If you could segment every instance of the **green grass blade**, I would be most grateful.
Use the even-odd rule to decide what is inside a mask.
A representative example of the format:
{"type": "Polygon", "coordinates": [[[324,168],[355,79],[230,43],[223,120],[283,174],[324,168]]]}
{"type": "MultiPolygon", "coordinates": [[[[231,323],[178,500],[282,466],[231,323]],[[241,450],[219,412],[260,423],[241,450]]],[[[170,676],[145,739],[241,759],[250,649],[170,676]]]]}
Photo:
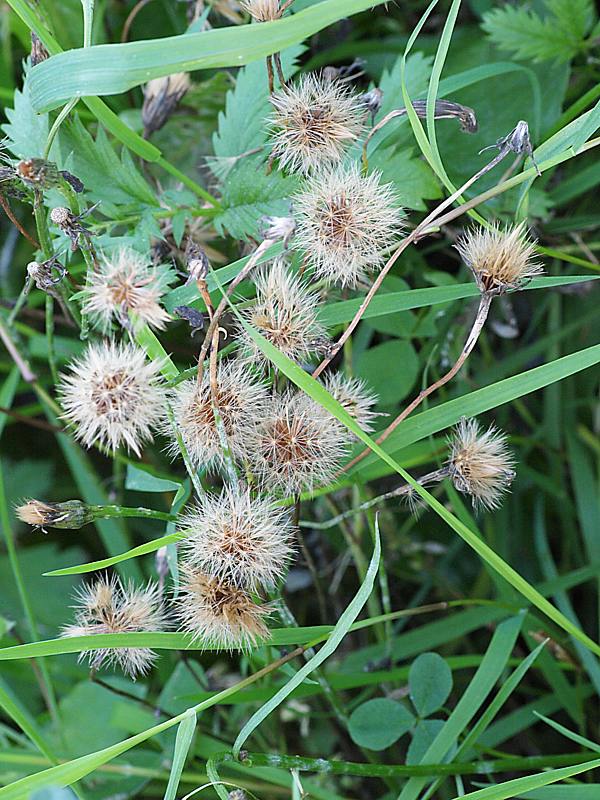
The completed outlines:
{"type": "Polygon", "coordinates": [[[178,786],[195,730],[196,724],[196,715],[191,709],[180,723],[177,732],[175,743],[173,760],[167,788],[164,796],[164,800],[176,800],[178,786]]]}
{"type": "Polygon", "coordinates": [[[373,589],[381,555],[381,546],[379,532],[376,524],[374,550],[365,577],[358,591],[340,617],[327,641],[315,655],[299,669],[285,685],[247,721],[235,740],[233,747],[234,754],[239,754],[242,745],[267,716],[284,701],[293,690],[299,685],[333,653],[346,635],[362,609],[365,605],[373,589]]]}

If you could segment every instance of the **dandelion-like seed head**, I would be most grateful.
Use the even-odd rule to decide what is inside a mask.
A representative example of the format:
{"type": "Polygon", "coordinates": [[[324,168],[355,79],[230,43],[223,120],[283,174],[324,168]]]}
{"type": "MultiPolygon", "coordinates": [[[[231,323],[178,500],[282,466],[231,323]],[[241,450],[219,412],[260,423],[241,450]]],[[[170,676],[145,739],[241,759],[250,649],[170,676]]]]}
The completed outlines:
{"type": "Polygon", "coordinates": [[[74,425],[76,437],[89,447],[97,443],[114,451],[123,444],[139,456],[143,442],[152,438],[152,430],[162,418],[166,394],[159,375],[160,367],[159,362],[148,362],[143,350],[135,345],[109,342],[90,345],[81,358],[70,364],[71,373],[60,378],[59,391],[66,418],[74,425]]]}
{"type": "MultiPolygon", "coordinates": [[[[307,285],[290,270],[282,259],[277,259],[271,267],[258,273],[255,282],[257,295],[255,301],[244,313],[245,320],[277,348],[294,361],[302,362],[317,354],[323,354],[328,350],[329,342],[325,327],[318,321],[318,313],[320,302],[318,295],[310,291],[307,285]]],[[[245,351],[251,358],[259,360],[262,364],[269,363],[256,344],[241,327],[245,351]]]]}
{"type": "Polygon", "coordinates": [[[129,311],[139,323],[145,323],[156,329],[163,329],[170,316],[160,305],[160,299],[172,281],[172,275],[169,269],[162,266],[156,267],[149,265],[145,256],[125,246],[109,256],[103,256],[98,270],[89,272],[87,284],[83,291],[83,310],[97,327],[105,333],[109,331],[113,321],[124,327],[130,327],[129,311]]]}
{"type": "Polygon", "coordinates": [[[512,289],[517,289],[534,277],[543,273],[543,266],[535,261],[535,244],[527,236],[524,221],[517,226],[502,228],[498,223],[489,228],[474,227],[464,233],[457,241],[456,246],[464,262],[472,272],[480,291],[495,294],[500,294],[512,289]]]}
{"type": "Polygon", "coordinates": [[[249,490],[228,487],[218,496],[204,495],[200,500],[199,505],[182,517],[178,528],[186,533],[183,546],[185,560],[205,574],[243,588],[254,590],[260,587],[272,588],[283,575],[292,554],[293,529],[287,511],[274,506],[271,500],[259,497],[252,497],[249,490]]]}
{"type": "Polygon", "coordinates": [[[509,488],[515,476],[515,460],[507,445],[506,436],[492,425],[486,431],[482,431],[477,420],[462,418],[449,438],[450,454],[448,461],[451,480],[458,491],[469,494],[475,507],[492,510],[499,507],[502,496],[509,488]]]}
{"type": "Polygon", "coordinates": [[[290,2],[284,3],[279,0],[241,0],[240,4],[243,9],[250,14],[252,18],[258,22],[266,22],[275,20],[280,18],[286,9],[290,4],[290,2]]]}
{"type": "Polygon", "coordinates": [[[341,372],[327,374],[324,381],[327,390],[345,409],[356,421],[363,430],[367,432],[374,430],[374,420],[382,414],[372,411],[378,400],[378,396],[368,388],[366,382],[360,379],[346,376],[341,372]]]}
{"type": "MultiPolygon", "coordinates": [[[[249,437],[263,417],[268,397],[268,388],[254,376],[247,366],[237,359],[219,363],[217,370],[217,404],[231,454],[234,459],[241,461],[247,458],[249,437]]],[[[194,465],[198,467],[202,465],[219,468],[223,467],[223,454],[213,410],[209,372],[205,371],[200,383],[194,378],[178,384],[171,393],[170,398],[177,429],[181,435],[194,465]]],[[[175,457],[179,452],[171,426],[164,424],[164,433],[172,439],[170,451],[175,457]]]]}
{"type": "Polygon", "coordinates": [[[353,287],[382,264],[385,251],[403,230],[403,211],[398,207],[396,195],[390,184],[382,185],[376,172],[366,176],[361,175],[358,165],[352,164],[313,177],[308,182],[305,190],[294,198],[296,223],[295,245],[304,251],[317,277],[345,286],[353,287]]]}
{"type": "Polygon", "coordinates": [[[189,565],[183,564],[177,611],[182,629],[192,635],[195,640],[203,640],[207,645],[228,650],[249,650],[267,638],[269,634],[266,622],[271,610],[266,606],[257,605],[245,590],[218,578],[212,577],[189,565]]]}
{"type": "Polygon", "coordinates": [[[363,104],[347,85],[337,80],[327,80],[321,75],[312,73],[303,76],[295,83],[283,88],[271,96],[271,102],[274,108],[270,122],[273,156],[279,159],[280,168],[307,174],[338,163],[347,147],[357,138],[363,129],[366,114],[363,104]]]}
{"type": "MultiPolygon", "coordinates": [[[[158,586],[151,583],[144,587],[136,587],[132,583],[124,584],[118,577],[103,578],[92,584],[85,585],[77,592],[75,610],[75,624],[62,628],[61,635],[67,637],[88,635],[161,631],[165,626],[165,615],[158,586]]],[[[92,668],[97,669],[102,666],[116,665],[133,679],[148,672],[157,657],[150,648],[115,648],[111,649],[85,651],[80,654],[79,660],[88,659],[92,668]]]]}
{"type": "Polygon", "coordinates": [[[251,449],[253,466],[262,483],[269,489],[288,495],[293,495],[313,489],[332,480],[342,459],[348,454],[349,436],[343,426],[307,395],[286,393],[272,399],[272,405],[255,434],[251,449]]]}

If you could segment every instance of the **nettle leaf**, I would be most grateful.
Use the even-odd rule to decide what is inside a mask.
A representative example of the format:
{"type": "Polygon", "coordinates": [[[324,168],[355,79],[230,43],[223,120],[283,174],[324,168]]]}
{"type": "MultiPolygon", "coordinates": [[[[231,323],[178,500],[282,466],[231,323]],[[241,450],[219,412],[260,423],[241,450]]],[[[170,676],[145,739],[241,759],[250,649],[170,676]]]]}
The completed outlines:
{"type": "Polygon", "coordinates": [[[506,4],[501,8],[494,9],[484,16],[482,26],[494,43],[501,49],[515,54],[517,58],[530,59],[535,61],[550,60],[567,61],[573,58],[585,47],[584,40],[594,21],[594,10],[592,0],[545,0],[546,13],[543,17],[526,7],[517,7],[506,4]]]}
{"type": "Polygon", "coordinates": [[[442,707],[452,689],[453,682],[451,670],[443,658],[434,652],[428,652],[420,655],[411,666],[409,674],[409,680],[410,698],[418,713],[422,717],[428,716],[442,707]]]}
{"type": "MultiPolygon", "coordinates": [[[[265,144],[267,140],[265,121],[271,108],[269,97],[267,77],[263,59],[251,63],[238,71],[234,89],[228,92],[225,101],[225,111],[219,114],[218,130],[213,136],[214,158],[206,159],[215,176],[223,179],[235,165],[237,157],[265,144]]],[[[299,44],[283,51],[281,55],[284,74],[288,79],[297,70],[297,60],[305,48],[299,44]]]]}
{"type": "Polygon", "coordinates": [[[44,151],[49,129],[48,114],[39,114],[34,111],[31,102],[29,87],[29,62],[24,62],[24,80],[22,90],[14,90],[13,108],[5,107],[5,112],[8,122],[0,126],[7,138],[3,145],[16,157],[22,159],[33,157],[41,157],[44,151]]]}
{"type": "Polygon", "coordinates": [[[412,728],[415,722],[415,718],[407,708],[400,703],[387,698],[376,698],[363,703],[354,710],[348,722],[348,727],[351,738],[357,745],[373,750],[383,750],[389,747],[412,728]]]}
{"type": "Polygon", "coordinates": [[[380,171],[383,183],[393,183],[398,195],[401,205],[409,209],[426,210],[424,200],[441,198],[442,194],[440,186],[432,170],[423,160],[414,156],[414,150],[408,149],[398,150],[394,146],[383,149],[379,148],[369,158],[369,168],[380,171]]]}
{"type": "Polygon", "coordinates": [[[222,235],[227,232],[236,239],[245,239],[249,236],[256,236],[259,232],[262,217],[266,215],[275,215],[284,216],[289,214],[290,197],[299,188],[299,179],[295,176],[284,177],[280,172],[265,173],[265,165],[253,158],[239,161],[224,184],[222,202],[224,209],[214,220],[215,229],[222,235]]]}

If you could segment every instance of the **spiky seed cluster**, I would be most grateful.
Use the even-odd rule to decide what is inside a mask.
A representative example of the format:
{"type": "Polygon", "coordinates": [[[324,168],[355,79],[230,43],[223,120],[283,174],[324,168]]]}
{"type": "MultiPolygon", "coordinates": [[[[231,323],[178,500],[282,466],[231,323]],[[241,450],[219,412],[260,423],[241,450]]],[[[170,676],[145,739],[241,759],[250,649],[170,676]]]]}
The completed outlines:
{"type": "Polygon", "coordinates": [[[365,381],[354,377],[348,377],[340,373],[329,373],[325,378],[324,383],[327,390],[345,409],[356,421],[364,431],[369,432],[374,429],[374,420],[382,414],[372,411],[378,400],[378,396],[367,387],[365,381]]]}
{"type": "Polygon", "coordinates": [[[381,185],[378,173],[362,176],[358,165],[352,164],[310,178],[304,191],[294,198],[296,223],[295,245],[304,251],[317,277],[345,286],[353,287],[383,262],[385,251],[402,231],[403,212],[398,206],[396,195],[390,184],[381,185]]]}
{"type": "Polygon", "coordinates": [[[292,553],[292,542],[293,532],[288,512],[274,506],[270,500],[259,497],[252,497],[249,490],[228,487],[218,496],[204,495],[200,500],[199,505],[181,518],[179,528],[187,534],[183,542],[183,551],[186,562],[211,577],[253,591],[260,587],[271,588],[283,575],[292,553]]]}
{"type": "Polygon", "coordinates": [[[275,20],[280,18],[292,2],[284,2],[281,0],[241,0],[240,4],[243,9],[250,14],[252,18],[258,22],[266,22],[275,20]]]}
{"type": "Polygon", "coordinates": [[[314,401],[306,395],[286,393],[272,399],[272,404],[261,426],[257,429],[252,445],[252,463],[260,480],[267,488],[288,495],[295,495],[331,481],[348,450],[349,437],[342,425],[329,415],[314,401]]]}
{"type": "Polygon", "coordinates": [[[502,496],[509,488],[515,476],[515,460],[507,445],[506,436],[492,425],[486,431],[482,431],[477,420],[462,418],[455,428],[449,442],[451,452],[448,461],[451,480],[457,490],[470,495],[474,506],[491,510],[500,506],[502,496]]]}
{"type": "Polygon", "coordinates": [[[145,352],[136,345],[111,342],[91,344],[81,358],[70,364],[71,373],[62,377],[59,386],[59,391],[66,418],[74,424],[76,437],[89,447],[97,443],[114,451],[123,444],[139,456],[143,442],[152,438],[152,431],[160,422],[163,415],[166,395],[159,376],[160,366],[159,362],[147,362],[145,352]]]}
{"type": "Polygon", "coordinates": [[[172,279],[170,271],[164,267],[149,266],[146,257],[130,248],[124,247],[109,256],[103,256],[98,271],[90,271],[87,285],[83,291],[83,310],[97,327],[105,333],[109,331],[113,321],[124,327],[130,327],[132,323],[129,317],[130,311],[139,323],[145,323],[154,328],[163,329],[170,316],[160,305],[160,299],[167,289],[172,279]]]}
{"type": "MultiPolygon", "coordinates": [[[[325,327],[318,321],[319,297],[308,288],[286,265],[282,259],[277,259],[271,267],[258,273],[255,281],[257,297],[254,303],[244,313],[245,320],[283,353],[295,361],[302,362],[309,359],[314,355],[326,352],[329,342],[325,327]]],[[[248,355],[264,364],[266,359],[254,341],[248,337],[242,328],[245,349],[248,355]]]]}
{"type": "Polygon", "coordinates": [[[93,519],[93,514],[86,504],[78,500],[72,500],[60,503],[46,503],[34,499],[30,499],[20,506],[16,507],[15,511],[18,518],[26,524],[43,529],[47,527],[52,527],[66,529],[78,529],[82,527],[93,519]]]}
{"type": "Polygon", "coordinates": [[[273,156],[279,159],[280,168],[307,174],[338,163],[347,147],[356,139],[363,129],[366,109],[348,86],[337,80],[327,80],[321,75],[310,73],[301,77],[295,84],[285,87],[270,97],[274,109],[270,122],[273,156]]]}
{"type": "Polygon", "coordinates": [[[464,233],[457,241],[456,246],[464,262],[472,272],[480,291],[495,294],[500,294],[512,289],[517,289],[532,278],[543,273],[543,266],[535,261],[535,245],[527,236],[524,221],[516,226],[502,228],[498,223],[489,228],[474,227],[464,233]]]}
{"type": "MultiPolygon", "coordinates": [[[[118,577],[110,578],[103,578],[80,589],[76,597],[75,616],[75,624],[64,627],[61,632],[62,637],[68,637],[89,635],[160,631],[166,624],[158,586],[150,583],[145,587],[136,587],[132,584],[123,584],[118,577]]],[[[112,649],[84,651],[80,655],[79,660],[88,659],[93,669],[108,665],[117,665],[133,679],[146,673],[158,657],[150,648],[116,648],[112,649]]]]}
{"type": "MultiPolygon", "coordinates": [[[[263,416],[268,398],[268,391],[265,385],[257,380],[245,364],[235,360],[220,363],[217,370],[217,404],[231,454],[234,459],[241,461],[247,459],[249,438],[263,416]]],[[[170,396],[170,400],[177,428],[183,439],[194,466],[208,465],[221,468],[223,456],[213,410],[209,372],[205,370],[200,385],[195,378],[183,382],[176,386],[170,396]]],[[[175,455],[180,452],[174,440],[169,450],[175,455]]],[[[165,424],[164,433],[173,438],[173,429],[165,424]]]]}
{"type": "Polygon", "coordinates": [[[203,640],[209,646],[231,650],[236,649],[249,650],[268,637],[268,630],[266,620],[270,613],[270,608],[256,604],[245,590],[223,580],[209,576],[197,569],[184,564],[177,606],[177,613],[183,630],[191,634],[195,640],[203,640]]]}

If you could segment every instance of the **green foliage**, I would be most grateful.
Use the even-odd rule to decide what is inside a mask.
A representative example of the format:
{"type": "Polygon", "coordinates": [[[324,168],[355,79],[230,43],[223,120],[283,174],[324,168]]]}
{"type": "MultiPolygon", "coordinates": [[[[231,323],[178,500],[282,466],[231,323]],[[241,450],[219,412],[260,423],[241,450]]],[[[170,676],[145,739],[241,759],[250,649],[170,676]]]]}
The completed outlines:
{"type": "Polygon", "coordinates": [[[447,699],[452,689],[452,673],[445,661],[437,653],[422,653],[413,663],[409,676],[410,697],[413,704],[420,717],[426,717],[441,708],[447,699]]]}
{"type": "Polygon", "coordinates": [[[360,705],[353,712],[349,720],[348,730],[353,740],[357,745],[376,751],[387,749],[412,728],[415,722],[413,715],[401,703],[385,698],[375,698],[360,705]]]}

